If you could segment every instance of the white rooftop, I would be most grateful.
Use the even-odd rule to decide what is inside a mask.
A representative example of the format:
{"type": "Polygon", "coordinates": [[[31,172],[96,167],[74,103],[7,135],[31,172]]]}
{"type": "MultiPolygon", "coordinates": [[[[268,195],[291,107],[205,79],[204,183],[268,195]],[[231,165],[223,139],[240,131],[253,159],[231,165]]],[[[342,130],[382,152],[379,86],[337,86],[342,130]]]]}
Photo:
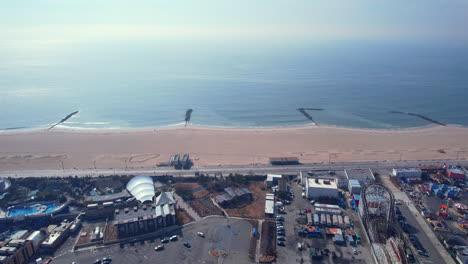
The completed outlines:
{"type": "Polygon", "coordinates": [[[420,172],[422,171],[418,168],[414,167],[409,168],[411,167],[406,167],[404,168],[393,168],[398,172],[420,172]]]}
{"type": "Polygon", "coordinates": [[[273,181],[274,178],[282,178],[282,175],[276,174],[267,174],[267,181],[273,181]]]}
{"type": "Polygon", "coordinates": [[[129,181],[126,187],[129,192],[140,202],[151,201],[155,195],[155,191],[153,182],[152,178],[151,178],[147,176],[141,175],[133,178],[129,181]]]}
{"type": "Polygon", "coordinates": [[[173,192],[162,192],[156,199],[156,205],[170,204],[174,204],[175,202],[174,198],[173,197],[173,192]]]}
{"type": "Polygon", "coordinates": [[[274,201],[272,200],[266,200],[265,205],[265,214],[274,214],[274,201]]]}
{"type": "Polygon", "coordinates": [[[325,180],[327,179],[315,179],[309,178],[308,181],[308,187],[311,188],[320,188],[333,189],[337,189],[337,185],[335,181],[325,180]],[[328,183],[323,183],[325,182],[330,182],[328,183]],[[317,182],[315,181],[317,180],[317,182]]]}

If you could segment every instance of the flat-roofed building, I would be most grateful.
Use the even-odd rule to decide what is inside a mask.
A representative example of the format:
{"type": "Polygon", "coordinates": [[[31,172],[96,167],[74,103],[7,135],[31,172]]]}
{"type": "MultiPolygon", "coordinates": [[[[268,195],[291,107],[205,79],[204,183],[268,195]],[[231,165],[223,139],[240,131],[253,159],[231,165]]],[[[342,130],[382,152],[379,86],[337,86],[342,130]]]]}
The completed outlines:
{"type": "Polygon", "coordinates": [[[125,189],[120,192],[111,194],[110,194],[95,196],[87,196],[85,199],[85,204],[102,204],[107,202],[111,202],[117,200],[124,200],[130,198],[132,195],[125,189]]]}
{"type": "Polygon", "coordinates": [[[265,200],[265,216],[269,217],[273,217],[275,214],[275,212],[274,207],[275,209],[274,201],[272,200],[265,200]]]}
{"type": "Polygon", "coordinates": [[[24,239],[13,239],[4,245],[5,246],[0,247],[0,263],[4,264],[24,264],[28,263],[31,258],[35,253],[35,249],[32,241],[24,239]]]}
{"type": "Polygon", "coordinates": [[[272,202],[275,198],[274,194],[272,193],[266,193],[266,200],[272,200],[272,202]]]}
{"type": "Polygon", "coordinates": [[[134,236],[158,231],[163,228],[171,226],[176,224],[176,203],[173,197],[173,192],[162,192],[155,200],[155,202],[150,206],[144,206],[141,208],[136,207],[131,210],[128,207],[122,210],[118,209],[115,211],[113,224],[117,227],[118,237],[122,238],[134,236]]]}
{"type": "Polygon", "coordinates": [[[68,237],[70,231],[71,225],[74,223],[69,221],[65,220],[61,223],[62,224],[57,225],[50,233],[48,237],[45,239],[41,245],[42,248],[49,249],[54,249],[61,245],[66,238],[68,237]]]}
{"type": "Polygon", "coordinates": [[[362,184],[360,185],[364,185],[375,182],[375,177],[371,169],[367,168],[368,169],[344,169],[349,184],[350,179],[351,180],[357,180],[362,184]]]}
{"type": "Polygon", "coordinates": [[[278,190],[281,192],[287,192],[288,190],[287,180],[287,176],[286,175],[282,175],[284,176],[279,180],[278,185],[278,190]]]}
{"type": "Polygon", "coordinates": [[[331,180],[321,179],[315,179],[309,178],[306,182],[306,194],[307,198],[311,199],[324,198],[326,197],[331,198],[337,198],[338,196],[338,188],[336,182],[331,180]]]}
{"type": "Polygon", "coordinates": [[[267,174],[266,184],[269,188],[270,187],[277,185],[279,181],[282,177],[282,175],[276,174],[267,174]]]}
{"type": "Polygon", "coordinates": [[[348,179],[346,175],[344,170],[311,170],[306,172],[302,171],[301,174],[302,174],[301,181],[303,185],[307,185],[306,184],[307,179],[311,178],[316,179],[316,178],[321,179],[325,179],[333,181],[335,181],[339,189],[347,189],[348,187],[348,179]]]}
{"type": "Polygon", "coordinates": [[[361,182],[358,180],[349,180],[349,184],[348,189],[351,194],[360,194],[361,190],[361,182]]]}

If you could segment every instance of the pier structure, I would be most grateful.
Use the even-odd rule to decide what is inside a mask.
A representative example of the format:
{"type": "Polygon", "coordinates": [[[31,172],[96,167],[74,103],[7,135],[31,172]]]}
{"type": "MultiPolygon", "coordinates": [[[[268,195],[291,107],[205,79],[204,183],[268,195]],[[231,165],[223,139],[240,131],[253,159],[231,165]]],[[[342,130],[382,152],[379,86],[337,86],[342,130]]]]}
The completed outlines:
{"type": "Polygon", "coordinates": [[[397,111],[391,111],[390,113],[400,114],[404,114],[414,116],[427,121],[437,124],[437,125],[446,126],[446,124],[433,119],[426,116],[420,114],[407,112],[397,111]]]}
{"type": "Polygon", "coordinates": [[[307,110],[312,111],[321,111],[325,109],[317,108],[298,108],[297,110],[303,114],[307,119],[311,120],[314,125],[318,126],[318,124],[313,118],[307,111],[307,110]]]}

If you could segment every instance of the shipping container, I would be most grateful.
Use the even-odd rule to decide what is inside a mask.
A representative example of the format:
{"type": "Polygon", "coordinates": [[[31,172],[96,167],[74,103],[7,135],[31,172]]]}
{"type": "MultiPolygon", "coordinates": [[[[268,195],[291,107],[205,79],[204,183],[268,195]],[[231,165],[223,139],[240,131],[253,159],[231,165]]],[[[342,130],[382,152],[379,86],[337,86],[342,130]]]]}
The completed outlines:
{"type": "Polygon", "coordinates": [[[344,228],[345,228],[343,220],[343,217],[339,215],[338,217],[337,215],[338,221],[338,223],[339,227],[344,228]]]}
{"type": "Polygon", "coordinates": [[[320,223],[319,219],[319,215],[318,214],[314,214],[314,223],[315,225],[319,225],[320,223]]]}
{"type": "Polygon", "coordinates": [[[320,203],[317,203],[314,205],[317,210],[317,208],[330,209],[339,209],[341,208],[337,205],[324,204],[320,203]]]}
{"type": "Polygon", "coordinates": [[[318,208],[314,211],[316,211],[316,213],[321,214],[336,215],[340,215],[342,214],[341,210],[337,209],[328,209],[322,208],[318,208]]]}
{"type": "Polygon", "coordinates": [[[337,226],[338,222],[337,220],[337,216],[335,215],[333,215],[331,216],[332,220],[332,224],[333,226],[337,226]]]}
{"type": "Polygon", "coordinates": [[[344,216],[344,222],[345,228],[349,228],[350,226],[350,221],[348,216],[344,216]]]}
{"type": "Polygon", "coordinates": [[[311,213],[307,213],[307,224],[311,225],[311,224],[315,223],[313,221],[312,214],[311,213]]]}

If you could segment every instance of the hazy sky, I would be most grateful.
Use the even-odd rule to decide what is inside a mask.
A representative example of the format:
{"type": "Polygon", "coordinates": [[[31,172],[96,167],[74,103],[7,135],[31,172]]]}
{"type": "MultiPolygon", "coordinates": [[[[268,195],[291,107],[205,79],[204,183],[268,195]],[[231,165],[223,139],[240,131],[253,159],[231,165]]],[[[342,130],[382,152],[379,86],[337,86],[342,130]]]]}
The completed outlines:
{"type": "Polygon", "coordinates": [[[167,0],[163,1],[151,0],[126,1],[120,0],[13,0],[0,3],[0,23],[1,45],[13,45],[35,43],[87,42],[91,41],[135,38],[218,39],[285,39],[292,40],[311,39],[330,40],[353,39],[372,39],[447,42],[468,42],[468,0],[395,0],[391,1],[371,0],[333,1],[305,0],[238,0],[234,1],[222,0],[191,1],[167,0]]]}

